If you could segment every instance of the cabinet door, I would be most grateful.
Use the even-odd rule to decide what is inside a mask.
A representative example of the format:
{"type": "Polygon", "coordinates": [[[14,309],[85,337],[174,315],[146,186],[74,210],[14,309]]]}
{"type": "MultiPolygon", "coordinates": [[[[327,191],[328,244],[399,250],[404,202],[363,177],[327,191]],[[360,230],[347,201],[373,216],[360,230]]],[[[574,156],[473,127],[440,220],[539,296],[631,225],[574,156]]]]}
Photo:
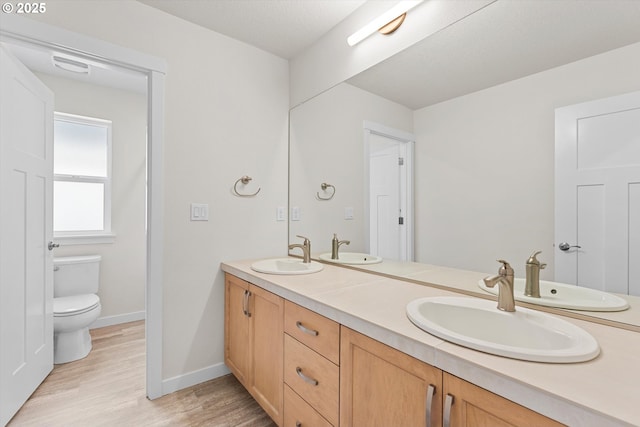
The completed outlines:
{"type": "Polygon", "coordinates": [[[249,283],[231,275],[225,274],[225,363],[240,382],[247,388],[250,371],[250,360],[249,333],[250,319],[247,315],[248,301],[249,283]]]}
{"type": "Polygon", "coordinates": [[[250,284],[250,309],[251,327],[250,331],[251,341],[252,371],[249,390],[256,400],[278,425],[282,425],[283,417],[283,334],[284,305],[283,298],[250,284]]]}
{"type": "Polygon", "coordinates": [[[442,374],[440,370],[343,326],[341,330],[340,423],[341,427],[378,426],[382,427],[395,426],[411,427],[440,426],[442,421],[442,374]]]}
{"type": "Polygon", "coordinates": [[[542,415],[461,379],[447,373],[443,375],[445,403],[444,413],[444,427],[500,427],[529,426],[534,427],[559,426],[563,425],[542,415]]]}

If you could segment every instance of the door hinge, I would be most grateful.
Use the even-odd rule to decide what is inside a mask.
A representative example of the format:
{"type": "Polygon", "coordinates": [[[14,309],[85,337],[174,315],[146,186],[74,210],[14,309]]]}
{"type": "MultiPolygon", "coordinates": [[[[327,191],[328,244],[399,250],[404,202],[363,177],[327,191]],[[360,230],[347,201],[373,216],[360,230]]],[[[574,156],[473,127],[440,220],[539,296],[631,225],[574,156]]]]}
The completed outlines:
{"type": "Polygon", "coordinates": [[[399,217],[399,225],[403,225],[404,223],[404,217],[399,217]]]}
{"type": "Polygon", "coordinates": [[[398,161],[398,165],[401,166],[405,165],[404,164],[404,159],[403,157],[399,157],[398,161]]]}

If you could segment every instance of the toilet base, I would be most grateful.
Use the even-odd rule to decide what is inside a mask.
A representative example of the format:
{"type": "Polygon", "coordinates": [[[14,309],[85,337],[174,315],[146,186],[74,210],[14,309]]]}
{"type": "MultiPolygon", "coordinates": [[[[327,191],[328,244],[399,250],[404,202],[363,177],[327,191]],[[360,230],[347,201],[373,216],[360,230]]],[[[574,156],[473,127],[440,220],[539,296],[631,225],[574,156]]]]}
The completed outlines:
{"type": "Polygon", "coordinates": [[[70,362],[84,358],[88,355],[92,348],[91,338],[88,326],[79,330],[68,332],[58,332],[54,334],[54,364],[60,364],[70,362]]]}

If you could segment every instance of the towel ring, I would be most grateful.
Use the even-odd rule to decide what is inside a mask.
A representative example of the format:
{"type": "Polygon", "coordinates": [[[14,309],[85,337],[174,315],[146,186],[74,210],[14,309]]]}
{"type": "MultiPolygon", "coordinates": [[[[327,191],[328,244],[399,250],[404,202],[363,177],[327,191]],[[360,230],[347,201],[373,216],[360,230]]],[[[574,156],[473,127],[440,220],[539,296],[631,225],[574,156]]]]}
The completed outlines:
{"type": "Polygon", "coordinates": [[[321,189],[326,192],[328,188],[334,189],[329,197],[322,197],[318,191],[316,195],[316,196],[318,200],[331,200],[334,196],[336,191],[335,186],[332,185],[327,183],[322,183],[321,185],[321,189]]]}
{"type": "Polygon", "coordinates": [[[253,179],[249,176],[245,175],[240,178],[236,181],[234,185],[233,190],[235,194],[236,195],[240,197],[252,197],[256,195],[260,192],[261,188],[259,187],[254,193],[248,194],[240,193],[237,188],[238,184],[241,183],[244,185],[246,185],[253,179]]]}

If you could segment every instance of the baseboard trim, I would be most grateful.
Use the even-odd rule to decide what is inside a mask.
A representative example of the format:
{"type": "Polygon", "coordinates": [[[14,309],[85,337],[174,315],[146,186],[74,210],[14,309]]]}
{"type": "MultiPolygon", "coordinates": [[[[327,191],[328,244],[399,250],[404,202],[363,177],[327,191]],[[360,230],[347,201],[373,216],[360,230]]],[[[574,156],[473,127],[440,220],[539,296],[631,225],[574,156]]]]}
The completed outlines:
{"type": "Polygon", "coordinates": [[[162,394],[165,395],[207,381],[211,380],[230,373],[230,372],[224,363],[220,363],[201,369],[167,379],[162,381],[162,394]]]}
{"type": "Polygon", "coordinates": [[[108,316],[102,317],[97,319],[90,327],[90,329],[94,329],[109,326],[125,323],[141,320],[145,319],[146,315],[145,311],[139,311],[137,312],[127,313],[118,315],[108,316]]]}

